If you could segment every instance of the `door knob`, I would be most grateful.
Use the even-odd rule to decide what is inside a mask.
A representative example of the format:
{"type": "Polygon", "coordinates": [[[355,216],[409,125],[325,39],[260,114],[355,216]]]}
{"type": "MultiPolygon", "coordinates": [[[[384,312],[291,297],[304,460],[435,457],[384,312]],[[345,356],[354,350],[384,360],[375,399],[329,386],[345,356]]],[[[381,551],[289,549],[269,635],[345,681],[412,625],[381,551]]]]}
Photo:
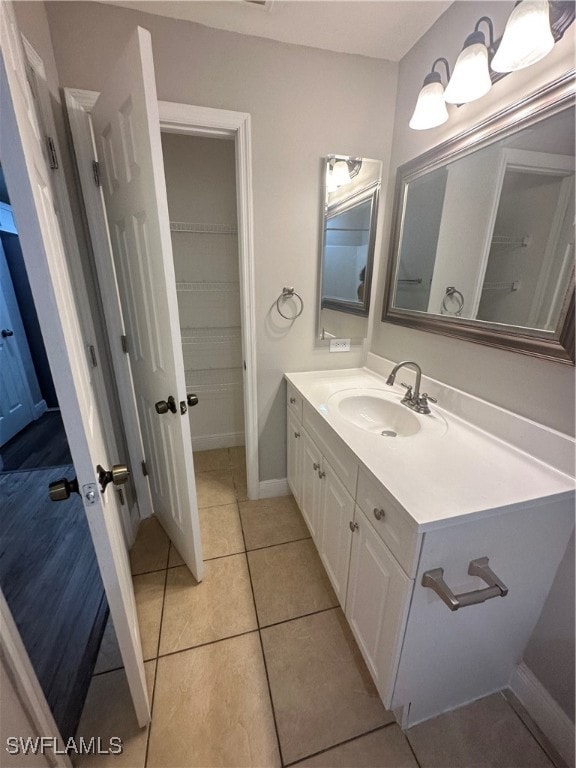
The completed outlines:
{"type": "Polygon", "coordinates": [[[169,410],[173,413],[177,413],[177,406],[174,398],[171,394],[166,401],[162,400],[155,403],[155,409],[157,413],[161,415],[166,414],[169,410]]]}
{"type": "Polygon", "coordinates": [[[113,465],[111,470],[105,470],[100,464],[95,468],[98,473],[98,478],[101,485],[101,490],[103,493],[110,482],[117,486],[122,485],[127,481],[130,475],[130,472],[126,465],[120,464],[116,465],[113,465]]]}
{"type": "Polygon", "coordinates": [[[69,481],[65,478],[49,483],[49,498],[53,501],[60,501],[68,499],[72,493],[79,493],[79,488],[77,479],[73,477],[73,480],[69,481]]]}
{"type": "Polygon", "coordinates": [[[1,335],[3,338],[7,338],[13,336],[14,334],[13,330],[9,329],[2,329],[1,334],[1,335]]]}
{"type": "Polygon", "coordinates": [[[198,396],[195,394],[191,393],[187,394],[187,405],[190,407],[197,405],[199,401],[198,396]]]}

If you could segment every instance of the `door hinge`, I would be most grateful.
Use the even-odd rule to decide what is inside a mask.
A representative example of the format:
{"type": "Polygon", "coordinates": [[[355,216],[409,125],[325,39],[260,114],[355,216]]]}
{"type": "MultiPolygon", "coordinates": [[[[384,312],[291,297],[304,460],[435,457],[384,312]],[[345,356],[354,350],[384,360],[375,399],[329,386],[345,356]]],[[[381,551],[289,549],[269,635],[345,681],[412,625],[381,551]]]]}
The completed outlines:
{"type": "Polygon", "coordinates": [[[99,187],[101,186],[100,167],[99,162],[95,160],[92,164],[93,174],[95,184],[99,187]]]}
{"type": "Polygon", "coordinates": [[[92,365],[94,368],[98,365],[96,353],[94,345],[90,345],[89,348],[90,356],[92,365]]]}
{"type": "Polygon", "coordinates": [[[125,499],[123,491],[121,488],[118,488],[117,491],[120,503],[123,507],[125,504],[125,499]]]}
{"type": "Polygon", "coordinates": [[[54,141],[51,136],[46,136],[46,140],[47,148],[48,153],[49,165],[52,170],[55,170],[59,168],[58,158],[54,141]]]}
{"type": "Polygon", "coordinates": [[[148,474],[147,464],[145,460],[141,462],[142,472],[144,476],[148,476],[149,472],[148,474]]]}
{"type": "Polygon", "coordinates": [[[127,354],[129,350],[128,349],[128,343],[127,336],[125,335],[121,335],[120,337],[122,349],[123,352],[127,354]]]}

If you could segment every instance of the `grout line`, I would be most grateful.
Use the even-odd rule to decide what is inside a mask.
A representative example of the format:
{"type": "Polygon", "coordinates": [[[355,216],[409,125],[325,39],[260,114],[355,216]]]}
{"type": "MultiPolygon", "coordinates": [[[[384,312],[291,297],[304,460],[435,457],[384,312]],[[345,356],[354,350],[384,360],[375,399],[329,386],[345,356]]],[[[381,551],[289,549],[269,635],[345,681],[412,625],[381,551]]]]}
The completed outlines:
{"type": "MultiPolygon", "coordinates": [[[[274,705],[267,663],[264,649],[260,624],[256,602],[252,577],[247,550],[245,554],[248,570],[251,589],[257,623],[259,640],[269,696],[270,703],[279,754],[281,765],[284,766],[284,761],[280,739],[276,713],[274,705]]],[[[246,543],[242,518],[239,512],[242,535],[245,547],[246,549],[246,543]]],[[[239,511],[239,502],[238,509],[239,511]]]]}
{"type": "Polygon", "coordinates": [[[200,643],[196,645],[189,646],[172,651],[167,652],[155,657],[157,660],[200,648],[216,644],[222,642],[258,632],[258,628],[258,627],[231,635],[200,643]]]}
{"type": "Polygon", "coordinates": [[[296,761],[291,762],[284,765],[284,768],[290,768],[299,764],[304,761],[325,753],[331,750],[355,741],[363,737],[386,729],[393,725],[397,724],[395,720],[394,721],[381,725],[329,746],[325,748],[301,757],[296,761]]]}
{"type": "Polygon", "coordinates": [[[534,721],[512,690],[508,688],[500,691],[500,694],[536,743],[556,768],[568,768],[566,763],[544,733],[534,721]]]}
{"type": "Polygon", "coordinates": [[[341,607],[339,603],[335,605],[325,608],[316,610],[311,612],[296,616],[269,624],[264,625],[259,628],[262,630],[274,627],[304,618],[330,611],[340,609],[341,607]]]}
{"type": "Polygon", "coordinates": [[[410,750],[411,751],[414,758],[418,767],[418,768],[422,768],[421,764],[416,753],[414,748],[406,732],[402,731],[410,750]]]}
{"type": "Polygon", "coordinates": [[[310,536],[306,536],[301,538],[284,541],[258,547],[255,547],[251,549],[247,549],[246,552],[251,552],[258,551],[288,544],[298,542],[309,540],[313,537],[310,536]]]}
{"type": "Polygon", "coordinates": [[[149,749],[151,733],[153,721],[154,702],[159,663],[159,654],[163,620],[166,597],[168,574],[168,569],[166,568],[165,573],[163,597],[159,631],[158,635],[157,652],[155,660],[154,680],[150,706],[151,718],[148,727],[144,764],[144,768],[146,768],[148,761],[149,749]]]}

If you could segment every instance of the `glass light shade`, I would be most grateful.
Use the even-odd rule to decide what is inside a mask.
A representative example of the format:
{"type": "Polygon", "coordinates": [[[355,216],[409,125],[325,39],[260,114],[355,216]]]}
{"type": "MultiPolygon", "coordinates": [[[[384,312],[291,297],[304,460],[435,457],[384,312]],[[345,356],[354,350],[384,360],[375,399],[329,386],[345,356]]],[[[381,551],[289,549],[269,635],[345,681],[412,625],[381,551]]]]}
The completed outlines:
{"type": "Polygon", "coordinates": [[[457,60],[452,76],[445,90],[444,97],[446,102],[454,104],[462,104],[470,102],[482,97],[490,90],[492,85],[488,66],[488,51],[484,42],[476,42],[465,45],[457,60]]]}
{"type": "Polygon", "coordinates": [[[344,160],[336,160],[332,169],[330,186],[337,188],[351,182],[350,172],[348,167],[348,163],[344,160]]]}
{"type": "Polygon", "coordinates": [[[444,97],[444,90],[441,82],[431,82],[424,85],[419,94],[413,115],[409,123],[409,127],[416,130],[424,130],[438,126],[446,122],[449,117],[444,97]]]}
{"type": "Polygon", "coordinates": [[[501,42],[491,63],[492,69],[497,72],[510,72],[522,69],[536,63],[551,51],[555,43],[550,26],[549,5],[548,0],[524,0],[513,9],[508,21],[501,42]]]}

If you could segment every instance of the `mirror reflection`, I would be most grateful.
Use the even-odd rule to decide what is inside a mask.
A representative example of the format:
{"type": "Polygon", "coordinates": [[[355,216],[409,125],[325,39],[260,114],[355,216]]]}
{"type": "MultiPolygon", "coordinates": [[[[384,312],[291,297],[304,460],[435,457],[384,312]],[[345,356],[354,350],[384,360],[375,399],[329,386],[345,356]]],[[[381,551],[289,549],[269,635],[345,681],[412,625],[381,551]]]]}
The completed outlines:
{"type": "Polygon", "coordinates": [[[541,331],[556,331],[563,318],[574,280],[574,147],[575,125],[573,109],[567,109],[491,144],[439,167],[405,178],[402,191],[401,222],[394,276],[392,308],[415,312],[541,331]]]}
{"type": "Polygon", "coordinates": [[[325,178],[322,229],[319,313],[319,336],[324,339],[334,335],[358,336],[364,334],[358,322],[352,324],[344,322],[342,317],[334,316],[332,312],[350,314],[366,318],[368,313],[378,207],[378,198],[381,180],[381,161],[339,155],[330,155],[326,158],[324,168],[325,178]]]}

